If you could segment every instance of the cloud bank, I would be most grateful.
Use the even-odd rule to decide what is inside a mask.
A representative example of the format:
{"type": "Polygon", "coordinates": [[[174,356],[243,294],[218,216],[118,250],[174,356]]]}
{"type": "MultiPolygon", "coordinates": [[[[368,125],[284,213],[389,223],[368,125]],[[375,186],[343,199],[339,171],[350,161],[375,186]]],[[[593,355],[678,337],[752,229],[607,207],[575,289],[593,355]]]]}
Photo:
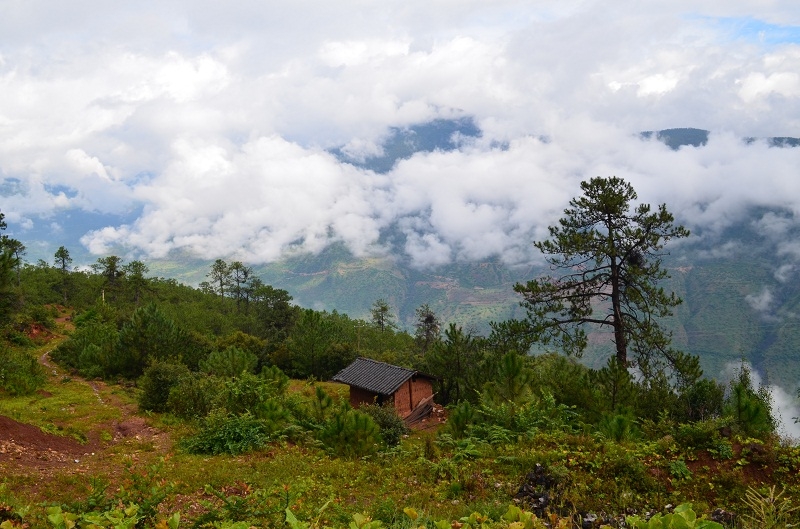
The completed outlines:
{"type": "MultiPolygon", "coordinates": [[[[523,2],[309,2],[143,2],[123,8],[89,0],[70,6],[34,1],[14,4],[0,23],[0,207],[20,229],[46,225],[70,234],[67,212],[86,212],[127,218],[78,235],[85,247],[97,254],[122,250],[159,258],[177,249],[208,258],[233,257],[252,263],[268,262],[294,250],[318,251],[332,242],[343,242],[358,255],[398,250],[419,267],[498,255],[511,264],[531,259],[531,240],[544,236],[584,178],[614,174],[630,180],[645,202],[666,202],[683,224],[713,234],[743,219],[750,207],[783,208],[783,218],[763,218],[758,228],[775,237],[797,227],[800,216],[800,149],[769,148],[763,141],[745,145],[742,137],[800,136],[800,14],[792,2],[729,1],[695,2],[523,2]],[[351,156],[378,154],[390,127],[471,116],[484,135],[452,152],[419,153],[383,175],[344,163],[328,152],[343,145],[351,156]],[[656,140],[642,141],[636,132],[688,126],[713,130],[706,147],[671,150],[656,140]],[[386,246],[386,233],[392,233],[400,248],[386,246]]],[[[783,240],[777,279],[790,277],[800,250],[783,240]]]]}

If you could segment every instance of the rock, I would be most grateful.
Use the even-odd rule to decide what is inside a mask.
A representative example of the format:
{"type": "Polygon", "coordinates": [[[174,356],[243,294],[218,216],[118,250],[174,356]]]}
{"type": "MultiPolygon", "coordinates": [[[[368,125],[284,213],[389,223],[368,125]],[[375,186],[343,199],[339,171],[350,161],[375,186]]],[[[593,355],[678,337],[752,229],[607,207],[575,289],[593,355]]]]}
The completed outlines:
{"type": "Polygon", "coordinates": [[[555,480],[549,475],[541,464],[536,464],[533,470],[527,474],[525,480],[514,497],[514,501],[526,506],[540,518],[544,517],[544,512],[551,503],[551,492],[555,484],[555,480]]]}
{"type": "Polygon", "coordinates": [[[724,510],[719,507],[712,512],[710,517],[712,521],[719,523],[725,526],[731,526],[736,517],[735,514],[724,510]]]}

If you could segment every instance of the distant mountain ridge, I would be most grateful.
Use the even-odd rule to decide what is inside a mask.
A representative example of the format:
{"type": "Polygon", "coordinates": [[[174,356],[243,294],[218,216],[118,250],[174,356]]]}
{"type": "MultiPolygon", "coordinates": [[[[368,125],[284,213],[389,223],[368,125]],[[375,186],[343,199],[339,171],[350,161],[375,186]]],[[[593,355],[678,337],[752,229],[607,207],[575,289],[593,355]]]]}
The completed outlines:
{"type": "MultiPolygon", "coordinates": [[[[698,147],[705,146],[708,142],[710,131],[702,129],[690,128],[676,128],[657,131],[645,131],[640,133],[640,137],[644,139],[649,139],[654,138],[664,143],[674,150],[676,150],[683,146],[689,146],[698,147]]],[[[791,148],[800,146],[800,138],[788,137],[768,137],[764,138],[746,137],[742,140],[747,144],[751,144],[761,140],[765,141],[770,147],[787,147],[791,148]]]]}
{"type": "Polygon", "coordinates": [[[418,152],[449,151],[456,150],[462,142],[481,137],[482,133],[479,127],[475,123],[472,117],[464,117],[456,119],[436,119],[429,122],[403,127],[390,127],[388,135],[382,145],[382,154],[377,156],[369,156],[362,159],[349,155],[344,151],[344,147],[333,148],[330,152],[336,156],[340,161],[379,173],[388,173],[400,159],[408,159],[418,152]]]}
{"type": "MultiPolygon", "coordinates": [[[[704,240],[703,247],[683,245],[664,261],[673,276],[667,286],[685,300],[670,323],[678,347],[700,356],[706,374],[718,377],[727,364],[746,358],[771,381],[793,389],[800,380],[800,286],[798,266],[790,267],[788,279],[778,272],[786,266],[777,245],[757,231],[757,221],[769,215],[785,216],[793,212],[760,208],[713,240],[704,240]],[[710,250],[726,248],[721,256],[710,250]]],[[[444,320],[485,335],[489,322],[525,316],[512,286],[546,272],[532,267],[512,268],[495,259],[418,270],[399,259],[388,257],[355,258],[342,244],[334,244],[317,254],[290,254],[278,261],[254,267],[256,272],[266,283],[287,290],[301,306],[344,312],[356,318],[369,318],[370,305],[380,297],[387,300],[403,325],[413,327],[415,309],[426,302],[444,320]]],[[[472,117],[391,128],[379,154],[358,159],[344,152],[344,147],[329,151],[343,162],[382,174],[390,171],[397,163],[419,152],[452,151],[481,137],[481,131],[472,117]]],[[[170,277],[193,285],[205,280],[211,262],[174,251],[170,258],[148,262],[152,275],[170,277]]],[[[76,239],[55,244],[44,256],[49,262],[57,245],[63,244],[79,255],[78,239],[86,230],[116,224],[112,217],[66,212],[63,231],[70,231],[76,239]]],[[[688,128],[641,132],[642,141],[656,139],[676,150],[688,145],[700,149],[709,142],[709,130],[688,128]]],[[[596,334],[583,361],[596,367],[604,362],[606,337],[596,334]]],[[[763,139],[743,138],[744,143],[763,141],[776,148],[800,148],[800,138],[772,137],[763,139]]],[[[392,226],[381,237],[388,247],[403,243],[392,226]]],[[[797,229],[784,234],[786,240],[800,239],[797,229]]],[[[47,227],[40,240],[56,242],[47,227]]],[[[29,244],[29,256],[43,245],[29,244]]],[[[48,227],[44,220],[37,225],[48,227]]]]}

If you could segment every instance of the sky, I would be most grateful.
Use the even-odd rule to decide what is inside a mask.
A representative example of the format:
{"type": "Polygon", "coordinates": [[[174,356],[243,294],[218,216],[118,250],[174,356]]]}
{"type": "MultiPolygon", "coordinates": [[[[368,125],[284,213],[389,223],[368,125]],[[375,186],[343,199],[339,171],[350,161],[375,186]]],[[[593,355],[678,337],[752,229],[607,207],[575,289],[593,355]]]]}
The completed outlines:
{"type": "MultiPolygon", "coordinates": [[[[28,243],[30,254],[64,239],[99,257],[113,253],[131,258],[165,258],[177,252],[209,259],[234,258],[253,264],[271,262],[293,250],[319,251],[335,241],[346,244],[357,256],[392,252],[421,268],[495,256],[511,264],[531,260],[531,240],[542,239],[586,178],[615,175],[631,182],[644,202],[667,203],[680,222],[697,232],[715,233],[745,217],[752,206],[782,207],[787,214],[758,219],[760,229],[784,245],[786,259],[800,261],[800,249],[780,237],[800,223],[800,148],[769,148],[765,142],[743,143],[742,137],[800,136],[800,11],[795,0],[605,0],[474,0],[206,1],[143,0],[139,2],[0,0],[0,207],[14,236],[28,243]],[[378,154],[391,128],[461,117],[471,117],[483,133],[450,152],[419,153],[383,175],[339,161],[330,151],[339,147],[355,158],[378,154]],[[691,126],[712,131],[706,147],[671,150],[657,140],[643,141],[638,132],[691,126]],[[400,248],[385,248],[382,233],[402,233],[400,248]]],[[[756,296],[754,306],[770,301],[756,296]]]]}

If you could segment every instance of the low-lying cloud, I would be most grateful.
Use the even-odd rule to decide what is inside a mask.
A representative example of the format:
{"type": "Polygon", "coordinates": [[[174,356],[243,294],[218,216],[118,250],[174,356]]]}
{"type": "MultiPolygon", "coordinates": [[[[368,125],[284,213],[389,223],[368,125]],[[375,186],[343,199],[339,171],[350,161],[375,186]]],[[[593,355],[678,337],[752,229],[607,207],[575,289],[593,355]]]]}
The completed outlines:
{"type": "Polygon", "coordinates": [[[0,23],[0,208],[18,228],[52,224],[71,232],[61,214],[74,211],[119,215],[141,210],[137,218],[82,234],[81,242],[94,253],[123,251],[160,258],[178,249],[208,258],[233,257],[253,263],[275,260],[291,250],[317,251],[334,242],[343,242],[357,255],[393,251],[421,267],[499,255],[509,264],[532,260],[531,241],[542,238],[586,177],[616,175],[631,181],[643,201],[667,204],[681,222],[707,238],[744,219],[752,207],[781,208],[783,216],[763,217],[756,228],[780,244],[775,279],[791,278],[800,250],[780,235],[797,228],[800,205],[800,149],[742,142],[743,137],[800,136],[800,45],[790,38],[761,39],[742,29],[755,19],[764,34],[800,24],[796,9],[746,0],[707,3],[702,9],[689,2],[608,3],[594,2],[509,2],[437,4],[413,1],[377,9],[359,3],[231,4],[221,11],[214,3],[144,2],[122,13],[89,1],[80,13],[56,10],[41,18],[36,1],[16,5],[0,23]],[[328,151],[339,146],[355,157],[377,155],[390,127],[471,116],[484,134],[454,151],[419,153],[382,175],[340,161],[328,151]],[[707,146],[673,151],[657,140],[641,140],[637,132],[684,126],[712,129],[707,146]]]}

